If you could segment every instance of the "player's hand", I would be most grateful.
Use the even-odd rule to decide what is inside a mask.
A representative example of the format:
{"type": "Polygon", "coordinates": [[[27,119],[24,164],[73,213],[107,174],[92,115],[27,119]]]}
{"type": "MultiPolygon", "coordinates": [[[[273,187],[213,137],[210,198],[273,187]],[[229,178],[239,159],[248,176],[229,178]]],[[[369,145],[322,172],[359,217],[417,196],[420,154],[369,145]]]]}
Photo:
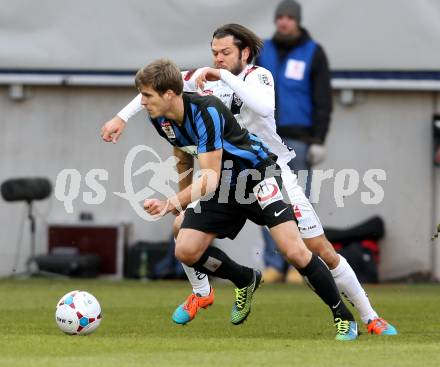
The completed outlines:
{"type": "Polygon", "coordinates": [[[217,81],[221,79],[220,71],[219,69],[209,68],[204,68],[200,75],[196,78],[195,83],[196,87],[199,89],[204,90],[204,86],[207,81],[217,81]]]}
{"type": "Polygon", "coordinates": [[[147,213],[154,217],[161,217],[172,211],[172,210],[175,209],[172,205],[171,206],[169,200],[165,201],[164,201],[157,199],[146,199],[144,202],[144,208],[147,213]]]}
{"type": "Polygon", "coordinates": [[[104,124],[101,129],[101,136],[104,141],[116,143],[117,142],[125,127],[126,123],[123,119],[116,115],[115,117],[105,123],[104,124]]]}

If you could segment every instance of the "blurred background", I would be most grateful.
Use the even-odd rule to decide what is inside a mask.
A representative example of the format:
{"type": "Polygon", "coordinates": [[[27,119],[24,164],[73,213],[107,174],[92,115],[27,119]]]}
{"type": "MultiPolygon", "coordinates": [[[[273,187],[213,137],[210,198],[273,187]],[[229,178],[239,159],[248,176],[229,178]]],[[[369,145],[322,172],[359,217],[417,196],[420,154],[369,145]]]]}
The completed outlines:
{"type": "MultiPolygon", "coordinates": [[[[0,0],[0,183],[13,178],[42,177],[51,181],[53,189],[48,198],[33,203],[32,213],[35,217],[35,254],[83,254],[72,267],[90,269],[79,275],[103,275],[119,278],[125,275],[145,277],[166,252],[173,218],[169,216],[155,222],[145,221],[136,214],[129,202],[113,193],[124,192],[124,163],[130,149],[137,145],[145,145],[154,149],[165,162],[172,150],[146,122],[143,112],[130,120],[119,144],[105,144],[100,137],[100,127],[136,95],[133,78],[137,69],[160,57],[172,58],[182,69],[211,65],[210,43],[213,31],[225,23],[235,22],[247,26],[265,39],[274,33],[273,14],[278,1],[226,0],[219,2],[198,0],[149,2],[140,0],[14,1],[0,0]],[[68,185],[56,187],[58,174],[65,169],[73,170],[67,183],[74,182],[75,190],[68,192],[68,185]],[[67,212],[64,203],[54,196],[58,189],[58,196],[72,195],[72,210],[67,212]],[[93,169],[103,169],[109,174],[95,178],[102,187],[97,195],[93,169]],[[86,204],[89,195],[96,204],[86,204]]],[[[346,229],[378,215],[385,223],[384,237],[380,239],[379,280],[384,281],[399,279],[440,279],[440,244],[433,236],[440,221],[440,176],[434,153],[439,144],[440,108],[440,2],[436,0],[369,0],[302,0],[303,24],[326,50],[332,72],[333,104],[334,111],[326,145],[327,157],[316,169],[333,170],[334,174],[323,182],[315,207],[324,227],[346,229]],[[386,180],[378,182],[385,193],[379,204],[363,204],[361,192],[371,192],[361,178],[372,168],[386,172],[386,180]],[[335,198],[335,175],[343,169],[357,170],[360,178],[359,189],[342,198],[343,206],[335,198]]],[[[0,199],[0,277],[24,272],[31,251],[32,236],[26,200],[11,202],[0,199]]],[[[235,241],[219,241],[218,245],[244,264],[262,267],[262,237],[255,225],[249,223],[235,241]]],[[[135,161],[136,166],[157,158],[144,152],[135,161]]],[[[137,191],[149,181],[146,176],[136,179],[137,191]]],[[[51,259],[43,256],[46,270],[51,259]]]]}

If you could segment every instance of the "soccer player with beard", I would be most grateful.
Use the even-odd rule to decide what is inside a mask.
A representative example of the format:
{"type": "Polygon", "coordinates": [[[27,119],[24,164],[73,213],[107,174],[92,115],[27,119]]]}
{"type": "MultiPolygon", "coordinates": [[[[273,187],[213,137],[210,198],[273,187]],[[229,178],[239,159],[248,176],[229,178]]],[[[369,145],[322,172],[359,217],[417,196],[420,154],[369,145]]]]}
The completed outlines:
{"type": "MultiPolygon", "coordinates": [[[[281,168],[284,188],[294,206],[299,229],[306,246],[326,263],[338,288],[360,312],[362,320],[366,323],[370,320],[380,320],[382,326],[377,334],[391,334],[395,328],[379,317],[372,307],[354,272],[346,260],[335,252],[333,247],[326,238],[321,224],[312,206],[307,199],[293,174],[287,164],[294,156],[294,152],[288,149],[277,134],[274,116],[275,100],[274,85],[272,75],[269,71],[251,64],[262,48],[262,42],[252,31],[238,24],[228,24],[219,28],[214,32],[211,47],[215,69],[208,67],[182,73],[184,91],[191,92],[201,91],[205,94],[212,94],[218,97],[231,111],[240,125],[261,138],[277,156],[277,164],[281,168]]],[[[174,312],[173,319],[176,323],[184,324],[194,319],[199,309],[208,307],[214,300],[214,294],[207,277],[191,267],[183,264],[184,269],[193,287],[193,293],[174,312]]],[[[142,95],[140,94],[112,119],[105,123],[102,129],[103,140],[116,142],[122,133],[129,118],[144,108],[141,103],[142,95]]],[[[174,153],[179,159],[177,167],[179,174],[193,167],[192,156],[175,148],[174,153]]],[[[175,220],[174,231],[176,238],[185,215],[181,214],[175,220]]],[[[348,322],[339,318],[335,322],[337,330],[347,329],[348,322]]],[[[188,176],[179,183],[179,190],[191,182],[192,176],[188,176]]]]}

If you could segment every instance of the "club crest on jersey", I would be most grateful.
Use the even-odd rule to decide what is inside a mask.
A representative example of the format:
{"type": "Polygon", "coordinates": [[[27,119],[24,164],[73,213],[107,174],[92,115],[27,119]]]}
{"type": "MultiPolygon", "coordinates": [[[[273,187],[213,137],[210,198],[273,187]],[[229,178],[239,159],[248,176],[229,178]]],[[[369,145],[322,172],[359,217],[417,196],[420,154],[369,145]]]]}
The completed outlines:
{"type": "Polygon", "coordinates": [[[271,177],[266,179],[262,181],[253,188],[253,192],[261,208],[263,209],[272,203],[277,202],[275,201],[283,200],[283,196],[281,191],[275,178],[271,177]]]}
{"type": "Polygon", "coordinates": [[[167,121],[163,121],[165,122],[161,122],[161,127],[165,134],[166,134],[167,138],[171,140],[175,140],[176,138],[176,136],[171,122],[167,121]]]}
{"type": "Polygon", "coordinates": [[[259,74],[258,76],[260,83],[261,83],[265,85],[270,86],[272,85],[271,82],[266,74],[259,74]]]}

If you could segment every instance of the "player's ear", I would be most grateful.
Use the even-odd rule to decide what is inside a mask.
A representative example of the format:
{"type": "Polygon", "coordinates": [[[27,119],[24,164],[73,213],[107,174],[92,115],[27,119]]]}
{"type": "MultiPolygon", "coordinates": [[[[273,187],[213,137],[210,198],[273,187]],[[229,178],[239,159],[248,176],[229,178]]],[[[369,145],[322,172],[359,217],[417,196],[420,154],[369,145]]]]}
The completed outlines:
{"type": "Polygon", "coordinates": [[[169,89],[170,90],[167,90],[164,94],[164,98],[168,101],[170,101],[172,98],[174,94],[174,92],[173,91],[169,89]]]}
{"type": "Polygon", "coordinates": [[[242,60],[247,60],[247,63],[250,63],[251,61],[250,59],[249,61],[250,49],[251,48],[247,47],[242,50],[242,60]]]}

